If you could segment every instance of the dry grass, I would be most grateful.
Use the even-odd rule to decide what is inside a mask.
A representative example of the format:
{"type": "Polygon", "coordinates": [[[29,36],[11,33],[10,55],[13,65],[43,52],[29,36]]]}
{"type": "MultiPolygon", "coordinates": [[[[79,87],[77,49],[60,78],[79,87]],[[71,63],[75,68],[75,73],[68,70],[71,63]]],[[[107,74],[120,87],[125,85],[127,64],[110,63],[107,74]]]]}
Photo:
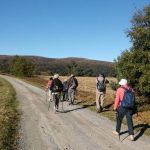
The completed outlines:
{"type": "MultiPolygon", "coordinates": [[[[96,111],[95,103],[95,99],[96,95],[95,94],[96,82],[96,78],[94,77],[77,77],[79,85],[77,89],[77,96],[76,94],[77,103],[86,106],[84,107],[89,107],[91,110],[96,111]]],[[[115,97],[115,91],[112,90],[109,84],[107,84],[107,89],[105,99],[105,104],[104,104],[106,109],[104,110],[107,110],[101,113],[101,114],[111,119],[111,120],[115,120],[116,117],[114,112],[112,110],[115,97]]],[[[134,115],[133,117],[134,121],[134,124],[138,124],[141,125],[139,129],[141,129],[146,128],[144,132],[149,135],[150,135],[150,111],[142,111],[144,112],[139,112],[139,114],[138,116],[134,115]]],[[[46,87],[46,84],[49,78],[48,76],[38,76],[35,78],[27,78],[25,79],[43,88],[46,87]]],[[[110,82],[109,83],[112,81],[116,81],[116,79],[110,77],[106,79],[110,82]]],[[[66,79],[70,78],[68,77],[61,76],[60,79],[62,82],[65,78],[66,79]]],[[[126,121],[123,122],[126,124],[126,121]]]]}

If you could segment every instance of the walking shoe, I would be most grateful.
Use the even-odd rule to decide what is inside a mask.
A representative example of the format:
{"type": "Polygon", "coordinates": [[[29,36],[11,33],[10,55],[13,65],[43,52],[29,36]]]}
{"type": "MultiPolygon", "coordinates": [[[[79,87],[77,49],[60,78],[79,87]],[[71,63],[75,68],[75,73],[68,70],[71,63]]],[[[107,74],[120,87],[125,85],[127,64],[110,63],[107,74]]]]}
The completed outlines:
{"type": "Polygon", "coordinates": [[[97,108],[97,113],[101,113],[103,110],[101,106],[98,110],[97,108]]]}
{"type": "Polygon", "coordinates": [[[69,105],[73,105],[72,101],[71,103],[70,101],[69,105]]]}
{"type": "Polygon", "coordinates": [[[103,110],[103,107],[101,105],[100,107],[100,112],[104,111],[103,110]]]}
{"type": "Polygon", "coordinates": [[[132,135],[130,135],[129,138],[130,141],[134,141],[134,136],[132,135]]]}
{"type": "Polygon", "coordinates": [[[97,109],[97,113],[100,113],[101,112],[100,109],[97,109]]]}
{"type": "Polygon", "coordinates": [[[119,133],[116,131],[111,132],[115,135],[119,136],[119,133]]]}
{"type": "Polygon", "coordinates": [[[58,111],[58,106],[56,106],[56,111],[58,111]]]}

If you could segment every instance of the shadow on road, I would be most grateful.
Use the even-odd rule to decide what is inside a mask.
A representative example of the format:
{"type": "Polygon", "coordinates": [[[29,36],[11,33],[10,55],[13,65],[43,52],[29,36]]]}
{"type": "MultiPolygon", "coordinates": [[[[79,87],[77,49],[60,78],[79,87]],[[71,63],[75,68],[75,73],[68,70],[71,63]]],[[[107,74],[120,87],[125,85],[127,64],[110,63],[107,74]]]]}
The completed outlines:
{"type": "Polygon", "coordinates": [[[150,125],[148,124],[139,124],[135,126],[134,125],[134,129],[137,129],[138,130],[136,134],[135,133],[136,137],[135,135],[135,141],[139,139],[144,133],[147,129],[150,129],[150,125]]]}
{"type": "MultiPolygon", "coordinates": [[[[135,131],[135,141],[139,139],[144,133],[147,129],[150,129],[150,125],[148,124],[137,124],[139,125],[135,125],[133,128],[137,131],[135,131]]],[[[127,129],[126,131],[121,132],[120,135],[128,133],[127,129]]]]}
{"type": "MultiPolygon", "coordinates": [[[[87,108],[91,106],[95,106],[95,102],[91,104],[86,104],[82,106],[80,106],[76,108],[71,109],[62,111],[59,110],[58,112],[63,113],[68,113],[69,112],[78,110],[87,108]]],[[[73,104],[76,105],[78,104],[73,104]]]]}

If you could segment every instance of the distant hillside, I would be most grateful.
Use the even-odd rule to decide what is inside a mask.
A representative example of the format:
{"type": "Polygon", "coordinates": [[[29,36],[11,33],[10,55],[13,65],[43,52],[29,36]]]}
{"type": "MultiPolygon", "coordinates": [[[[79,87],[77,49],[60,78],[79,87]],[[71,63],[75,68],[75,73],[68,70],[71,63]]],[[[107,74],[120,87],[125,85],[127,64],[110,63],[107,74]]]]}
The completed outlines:
{"type": "MultiPolygon", "coordinates": [[[[97,76],[100,72],[105,74],[108,75],[112,75],[114,74],[113,69],[113,63],[111,62],[103,61],[93,60],[82,58],[68,57],[70,58],[48,58],[36,56],[19,56],[25,58],[28,60],[32,61],[35,66],[35,74],[47,73],[49,74],[56,73],[56,72],[62,75],[68,75],[71,73],[73,73],[77,75],[78,76],[97,76]]],[[[9,66],[11,62],[11,61],[14,57],[15,56],[4,55],[0,55],[0,72],[9,72],[9,66]]]]}

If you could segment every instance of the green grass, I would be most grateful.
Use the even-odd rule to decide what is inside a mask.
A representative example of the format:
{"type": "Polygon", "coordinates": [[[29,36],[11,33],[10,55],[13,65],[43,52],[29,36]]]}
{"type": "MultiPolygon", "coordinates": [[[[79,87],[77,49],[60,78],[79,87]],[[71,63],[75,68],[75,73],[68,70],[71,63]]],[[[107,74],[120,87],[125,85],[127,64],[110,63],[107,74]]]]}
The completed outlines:
{"type": "Polygon", "coordinates": [[[17,150],[17,146],[18,128],[18,124],[20,117],[20,115],[17,108],[18,107],[18,103],[16,100],[16,95],[15,91],[11,85],[5,80],[1,78],[0,79],[0,150],[17,150]]]}

